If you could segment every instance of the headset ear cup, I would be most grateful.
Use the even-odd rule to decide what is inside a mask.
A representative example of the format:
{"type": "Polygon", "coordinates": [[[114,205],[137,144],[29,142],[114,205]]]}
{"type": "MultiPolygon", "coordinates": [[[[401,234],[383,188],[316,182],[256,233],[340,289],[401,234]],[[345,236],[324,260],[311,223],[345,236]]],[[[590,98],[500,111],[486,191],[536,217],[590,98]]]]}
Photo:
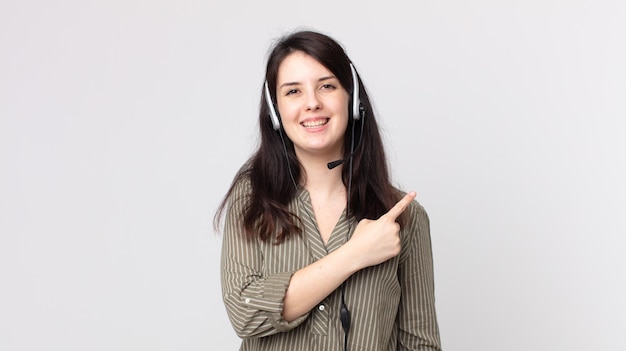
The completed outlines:
{"type": "Polygon", "coordinates": [[[361,118],[361,108],[362,106],[360,100],[360,87],[357,73],[352,63],[350,63],[350,66],[352,74],[353,84],[352,107],[352,113],[353,119],[358,120],[361,118]]]}
{"type": "Polygon", "coordinates": [[[274,106],[270,93],[267,81],[265,81],[264,88],[265,101],[270,112],[270,116],[274,131],[275,130],[279,130],[280,128],[280,120],[274,106]]]}

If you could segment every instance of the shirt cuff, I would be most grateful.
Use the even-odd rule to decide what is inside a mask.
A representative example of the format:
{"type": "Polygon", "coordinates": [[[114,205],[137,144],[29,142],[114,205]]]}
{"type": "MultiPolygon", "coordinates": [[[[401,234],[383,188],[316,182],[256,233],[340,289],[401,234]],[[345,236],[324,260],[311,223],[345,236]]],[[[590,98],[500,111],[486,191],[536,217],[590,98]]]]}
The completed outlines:
{"type": "Polygon", "coordinates": [[[258,297],[250,297],[245,299],[245,303],[267,311],[270,322],[275,329],[280,332],[288,331],[302,324],[308,317],[309,313],[297,318],[294,321],[288,322],[284,319],[282,314],[284,306],[284,300],[291,278],[295,272],[284,272],[269,275],[265,282],[262,294],[258,297]]]}

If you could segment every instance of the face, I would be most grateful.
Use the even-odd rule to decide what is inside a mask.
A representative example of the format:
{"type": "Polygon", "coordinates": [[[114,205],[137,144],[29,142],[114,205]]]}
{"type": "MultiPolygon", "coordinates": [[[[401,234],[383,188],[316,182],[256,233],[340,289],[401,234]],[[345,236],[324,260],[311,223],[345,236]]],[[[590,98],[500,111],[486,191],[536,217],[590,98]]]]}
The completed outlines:
{"type": "Polygon", "coordinates": [[[301,52],[296,51],[285,58],[280,65],[278,70],[276,94],[278,111],[286,134],[294,143],[296,154],[299,158],[307,156],[334,160],[342,157],[343,140],[348,121],[348,112],[349,94],[329,70],[313,58],[301,52]]]}

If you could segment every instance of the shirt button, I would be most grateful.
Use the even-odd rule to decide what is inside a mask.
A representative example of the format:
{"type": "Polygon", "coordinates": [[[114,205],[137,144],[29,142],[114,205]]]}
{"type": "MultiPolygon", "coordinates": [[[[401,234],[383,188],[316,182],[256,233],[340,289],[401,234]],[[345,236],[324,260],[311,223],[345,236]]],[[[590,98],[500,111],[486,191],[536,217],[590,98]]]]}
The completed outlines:
{"type": "Polygon", "coordinates": [[[245,303],[248,303],[246,304],[250,303],[250,298],[246,298],[245,301],[245,303]]]}
{"type": "Polygon", "coordinates": [[[318,307],[319,312],[320,311],[324,311],[325,310],[325,306],[322,304],[321,303],[318,307]]]}

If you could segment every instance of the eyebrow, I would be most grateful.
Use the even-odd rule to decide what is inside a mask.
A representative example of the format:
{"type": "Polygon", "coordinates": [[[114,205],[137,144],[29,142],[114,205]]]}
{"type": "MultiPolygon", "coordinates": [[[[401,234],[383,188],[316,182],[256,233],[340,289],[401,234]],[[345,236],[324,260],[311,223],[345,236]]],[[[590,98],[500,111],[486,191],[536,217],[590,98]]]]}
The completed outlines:
{"type": "MultiPolygon", "coordinates": [[[[284,87],[293,86],[301,84],[300,82],[286,82],[288,83],[284,83],[279,86],[279,89],[284,87]]],[[[336,77],[334,76],[326,76],[319,79],[318,78],[318,82],[321,82],[332,79],[336,79],[336,77]]]]}

